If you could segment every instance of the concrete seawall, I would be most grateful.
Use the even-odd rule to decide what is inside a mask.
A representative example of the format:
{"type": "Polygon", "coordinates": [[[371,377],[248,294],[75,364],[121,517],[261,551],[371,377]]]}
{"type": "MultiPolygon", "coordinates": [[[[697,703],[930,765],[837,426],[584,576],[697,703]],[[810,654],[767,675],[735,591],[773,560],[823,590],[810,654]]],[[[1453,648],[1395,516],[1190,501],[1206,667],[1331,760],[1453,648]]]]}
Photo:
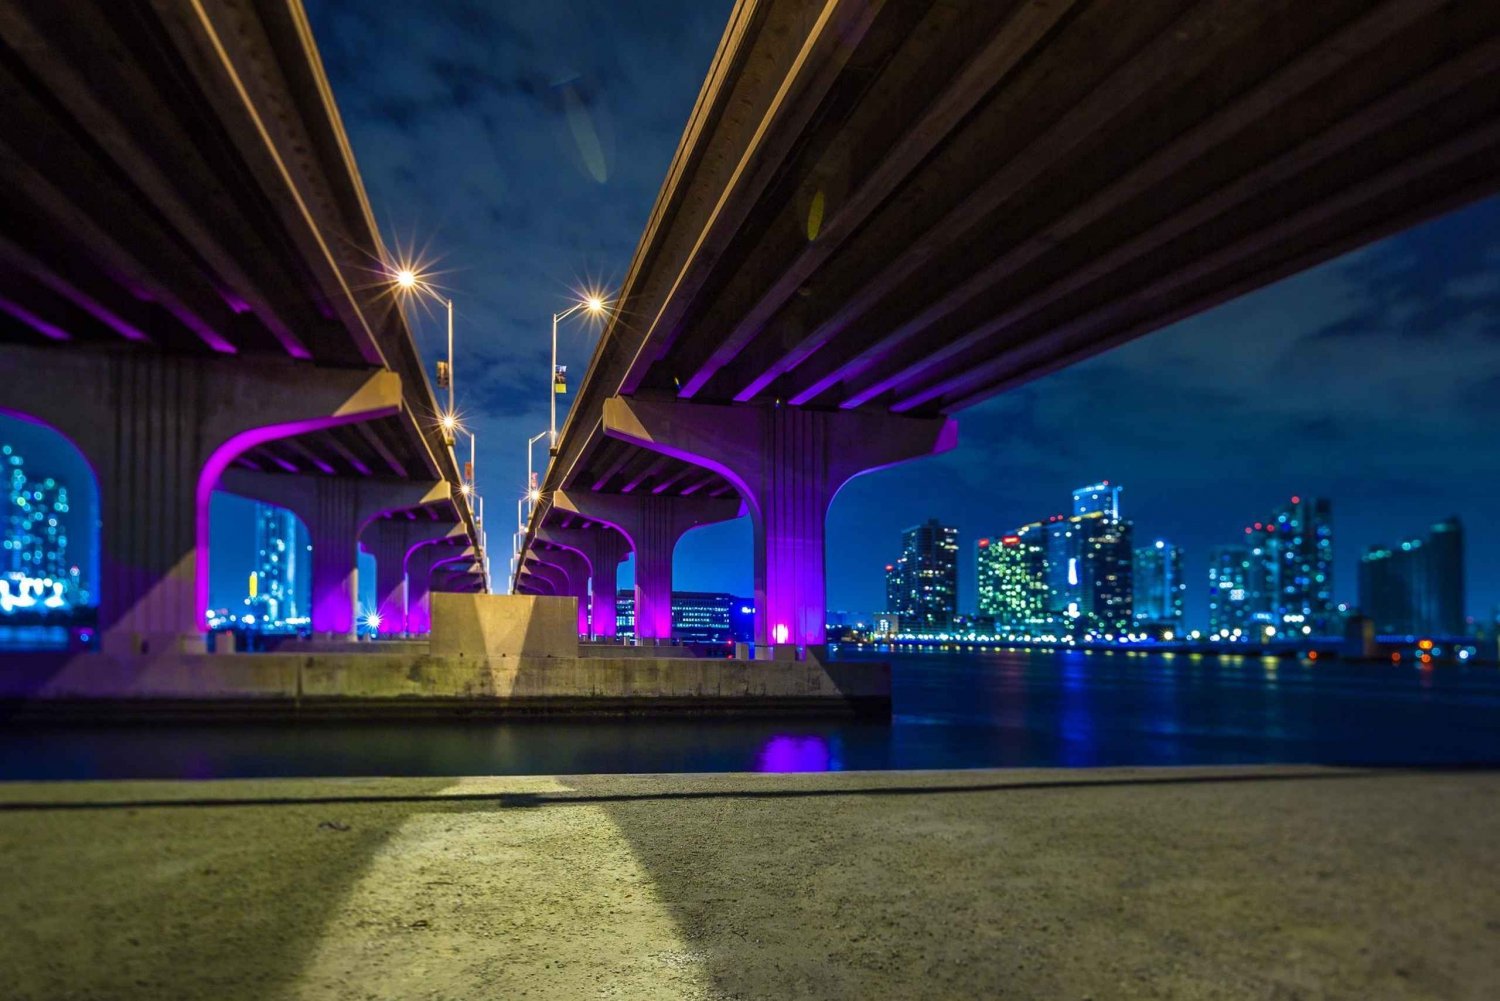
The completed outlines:
{"type": "Polygon", "coordinates": [[[221,655],[175,654],[125,660],[100,653],[10,656],[0,662],[0,699],[9,715],[83,717],[241,715],[356,716],[497,716],[542,713],[597,715],[661,713],[889,715],[889,665],[824,663],[812,658],[802,661],[751,661],[640,657],[473,657],[458,655],[313,652],[221,655]]]}

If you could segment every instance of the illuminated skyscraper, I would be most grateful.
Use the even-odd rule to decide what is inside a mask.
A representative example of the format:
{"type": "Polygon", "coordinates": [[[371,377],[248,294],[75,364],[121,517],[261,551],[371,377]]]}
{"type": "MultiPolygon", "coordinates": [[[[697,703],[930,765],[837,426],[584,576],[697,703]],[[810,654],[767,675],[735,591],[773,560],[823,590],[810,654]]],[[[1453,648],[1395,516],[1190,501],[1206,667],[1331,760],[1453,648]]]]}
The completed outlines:
{"type": "Polygon", "coordinates": [[[1240,545],[1217,547],[1211,551],[1209,570],[1209,632],[1212,639],[1247,634],[1251,626],[1253,598],[1250,584],[1252,559],[1250,547],[1240,545]]]}
{"type": "Polygon", "coordinates": [[[1108,480],[1075,489],[1072,493],[1073,500],[1072,513],[1074,517],[1099,514],[1110,520],[1116,521],[1120,520],[1120,500],[1121,486],[1111,485],[1108,480]]]}
{"type": "Polygon", "coordinates": [[[298,521],[289,510],[258,502],[255,509],[256,537],[256,561],[245,603],[261,628],[277,628],[301,616],[297,595],[302,552],[297,543],[298,521]]]}
{"type": "Polygon", "coordinates": [[[3,478],[4,520],[4,539],[0,554],[0,572],[14,579],[27,578],[52,581],[61,585],[61,600],[67,605],[86,604],[88,599],[79,567],[70,560],[69,526],[71,511],[68,486],[51,476],[28,476],[24,459],[10,444],[0,445],[0,474],[3,478]]]}
{"type": "Polygon", "coordinates": [[[1465,635],[1463,533],[1459,520],[1455,517],[1433,524],[1426,539],[1412,538],[1391,547],[1373,546],[1360,558],[1359,599],[1361,612],[1373,621],[1378,634],[1456,637],[1465,635]]]}
{"type": "Polygon", "coordinates": [[[1290,503],[1279,508],[1273,515],[1276,532],[1276,595],[1272,610],[1280,619],[1280,628],[1318,635],[1330,635],[1338,632],[1333,599],[1333,533],[1330,501],[1325,499],[1292,497],[1290,503]]]}
{"type": "Polygon", "coordinates": [[[1113,635],[1128,632],[1133,624],[1133,570],[1132,523],[1117,518],[1117,506],[1114,518],[1102,510],[1075,518],[1083,531],[1081,609],[1091,630],[1097,634],[1113,635]]]}
{"type": "Polygon", "coordinates": [[[1128,632],[1133,622],[1132,525],[1119,517],[1118,488],[1100,484],[1074,491],[1074,505],[1085,513],[1052,516],[1044,522],[1033,523],[991,542],[978,553],[980,613],[995,616],[997,627],[1038,635],[1114,635],[1128,632]],[[1005,542],[1012,538],[1016,539],[1014,549],[1005,542]]]}
{"type": "Polygon", "coordinates": [[[900,617],[903,630],[918,632],[946,628],[957,614],[957,528],[942,525],[933,519],[903,532],[902,556],[887,569],[887,591],[888,611],[900,617]]]}
{"type": "Polygon", "coordinates": [[[1332,635],[1340,631],[1333,600],[1333,533],[1330,502],[1322,498],[1293,498],[1275,511],[1269,519],[1245,527],[1247,565],[1243,582],[1247,595],[1248,624],[1257,630],[1274,629],[1277,634],[1332,635]]]}
{"type": "Polygon", "coordinates": [[[997,632],[1039,636],[1048,632],[1046,556],[1046,530],[1042,523],[1032,523],[1009,535],[978,540],[976,551],[977,586],[979,615],[993,617],[997,632]]]}
{"type": "Polygon", "coordinates": [[[1157,539],[1154,545],[1135,549],[1132,569],[1134,589],[1134,617],[1137,624],[1180,631],[1183,621],[1186,582],[1183,576],[1181,550],[1176,546],[1157,539]]]}

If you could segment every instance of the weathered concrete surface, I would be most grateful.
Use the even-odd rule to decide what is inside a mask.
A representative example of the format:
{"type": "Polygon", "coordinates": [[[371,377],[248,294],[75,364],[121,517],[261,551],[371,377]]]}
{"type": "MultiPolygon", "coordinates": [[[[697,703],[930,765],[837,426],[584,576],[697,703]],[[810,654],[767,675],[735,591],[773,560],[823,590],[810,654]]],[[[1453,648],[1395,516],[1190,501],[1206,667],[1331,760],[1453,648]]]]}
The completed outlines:
{"type": "Polygon", "coordinates": [[[0,857],[8,862],[0,893],[0,962],[9,998],[849,998],[1152,998],[1489,999],[1500,993],[1500,773],[1361,773],[1308,768],[929,773],[133,783],[0,786],[0,857]]]}
{"type": "Polygon", "coordinates": [[[103,653],[15,656],[0,674],[0,698],[19,711],[42,712],[64,703],[119,702],[144,712],[153,702],[174,713],[184,708],[210,710],[220,702],[228,709],[265,711],[282,706],[301,711],[333,711],[343,707],[360,714],[418,712],[425,715],[451,710],[466,713],[562,711],[570,712],[779,711],[889,711],[890,666],[868,662],[752,661],[683,658],[510,656],[498,657],[373,652],[288,654],[278,652],[225,655],[167,653],[149,658],[119,658],[103,653]]]}
{"type": "Polygon", "coordinates": [[[491,657],[576,657],[578,653],[577,599],[572,597],[443,593],[435,592],[431,596],[431,650],[433,654],[491,657]]]}

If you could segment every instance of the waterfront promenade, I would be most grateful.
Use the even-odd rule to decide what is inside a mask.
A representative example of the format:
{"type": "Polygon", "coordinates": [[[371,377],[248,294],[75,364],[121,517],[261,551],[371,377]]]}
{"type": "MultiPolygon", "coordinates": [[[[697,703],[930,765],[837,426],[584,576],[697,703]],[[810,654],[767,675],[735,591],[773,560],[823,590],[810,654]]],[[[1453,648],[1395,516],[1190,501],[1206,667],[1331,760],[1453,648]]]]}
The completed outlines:
{"type": "Polygon", "coordinates": [[[16,784],[0,785],[0,854],[8,863],[0,904],[0,960],[10,998],[1075,998],[1491,998],[1500,990],[1500,772],[1242,768],[847,773],[828,775],[703,775],[16,784]]]}

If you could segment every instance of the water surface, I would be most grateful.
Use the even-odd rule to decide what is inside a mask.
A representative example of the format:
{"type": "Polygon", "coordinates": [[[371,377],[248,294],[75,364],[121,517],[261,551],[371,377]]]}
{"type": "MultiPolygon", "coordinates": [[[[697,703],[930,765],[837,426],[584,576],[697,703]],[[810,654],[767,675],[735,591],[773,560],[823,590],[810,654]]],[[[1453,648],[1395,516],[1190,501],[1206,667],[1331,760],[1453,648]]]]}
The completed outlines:
{"type": "Polygon", "coordinates": [[[1225,764],[1229,763],[1500,764],[1500,671],[1493,666],[1419,668],[1376,664],[1176,654],[999,651],[986,653],[858,654],[844,658],[893,660],[893,717],[890,723],[861,721],[671,719],[469,722],[339,722],[53,726],[0,725],[0,779],[509,774],[1225,764]]]}

